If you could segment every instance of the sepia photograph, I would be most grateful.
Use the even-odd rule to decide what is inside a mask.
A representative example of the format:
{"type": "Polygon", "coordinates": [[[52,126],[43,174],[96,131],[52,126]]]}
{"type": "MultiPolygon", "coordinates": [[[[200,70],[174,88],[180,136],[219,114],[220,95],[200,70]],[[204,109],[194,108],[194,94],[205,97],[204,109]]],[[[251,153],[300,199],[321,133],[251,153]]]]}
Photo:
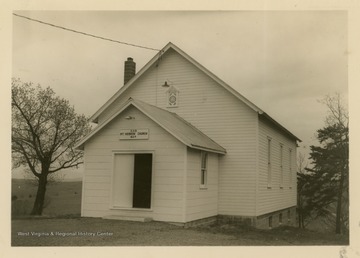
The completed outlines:
{"type": "Polygon", "coordinates": [[[148,10],[12,10],[11,77],[9,88],[11,109],[11,168],[9,181],[11,190],[10,248],[29,247],[285,247],[334,248],[335,257],[346,257],[349,252],[360,255],[359,251],[349,248],[351,235],[349,142],[349,13],[345,10],[148,10]]]}

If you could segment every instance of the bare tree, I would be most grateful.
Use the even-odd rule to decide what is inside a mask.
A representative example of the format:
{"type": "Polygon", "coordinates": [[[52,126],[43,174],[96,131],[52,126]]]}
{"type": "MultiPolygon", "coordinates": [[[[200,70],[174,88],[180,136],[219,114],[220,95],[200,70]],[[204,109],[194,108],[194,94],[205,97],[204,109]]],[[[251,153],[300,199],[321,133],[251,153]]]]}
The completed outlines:
{"type": "Polygon", "coordinates": [[[32,83],[24,83],[17,79],[12,79],[12,156],[13,166],[16,167],[23,165],[27,166],[38,181],[38,188],[31,215],[41,215],[43,210],[47,183],[49,176],[63,169],[75,167],[82,163],[83,153],[74,149],[75,145],[83,136],[89,132],[90,128],[85,116],[76,114],[74,108],[70,106],[68,101],[55,95],[54,91],[49,87],[43,90],[40,86],[34,87],[32,83]]]}

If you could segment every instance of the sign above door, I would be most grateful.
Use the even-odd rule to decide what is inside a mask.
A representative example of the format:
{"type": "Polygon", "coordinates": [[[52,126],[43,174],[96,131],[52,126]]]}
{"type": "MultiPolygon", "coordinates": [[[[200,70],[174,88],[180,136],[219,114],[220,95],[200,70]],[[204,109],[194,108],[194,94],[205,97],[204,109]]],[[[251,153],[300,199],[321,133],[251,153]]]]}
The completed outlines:
{"type": "Polygon", "coordinates": [[[149,129],[121,129],[120,132],[120,140],[129,140],[144,139],[148,139],[149,137],[149,129]]]}

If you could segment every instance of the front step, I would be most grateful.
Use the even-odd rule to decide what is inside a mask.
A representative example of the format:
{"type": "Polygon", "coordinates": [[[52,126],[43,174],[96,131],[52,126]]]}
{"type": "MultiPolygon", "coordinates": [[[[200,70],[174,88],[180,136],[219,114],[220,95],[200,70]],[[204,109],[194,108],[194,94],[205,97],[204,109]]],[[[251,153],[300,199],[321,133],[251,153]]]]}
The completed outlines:
{"type": "Polygon", "coordinates": [[[118,220],[129,221],[144,222],[148,222],[152,221],[152,218],[146,217],[138,217],[128,216],[114,215],[111,215],[102,217],[104,219],[118,220]]]}

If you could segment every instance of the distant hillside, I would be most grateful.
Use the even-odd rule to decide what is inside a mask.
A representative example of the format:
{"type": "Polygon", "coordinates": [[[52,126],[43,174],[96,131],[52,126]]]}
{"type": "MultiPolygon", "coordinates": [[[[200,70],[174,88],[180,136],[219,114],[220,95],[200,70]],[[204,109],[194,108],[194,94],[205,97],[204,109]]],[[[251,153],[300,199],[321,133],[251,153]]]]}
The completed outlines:
{"type": "MultiPolygon", "coordinates": [[[[80,181],[82,180],[83,172],[83,166],[79,166],[79,168],[77,169],[67,169],[61,170],[55,174],[63,181],[80,181]]],[[[19,168],[12,169],[12,172],[11,177],[15,179],[20,179],[33,178],[33,176],[30,172],[26,172],[24,171],[28,168],[23,167],[19,167],[19,168]]]]}

